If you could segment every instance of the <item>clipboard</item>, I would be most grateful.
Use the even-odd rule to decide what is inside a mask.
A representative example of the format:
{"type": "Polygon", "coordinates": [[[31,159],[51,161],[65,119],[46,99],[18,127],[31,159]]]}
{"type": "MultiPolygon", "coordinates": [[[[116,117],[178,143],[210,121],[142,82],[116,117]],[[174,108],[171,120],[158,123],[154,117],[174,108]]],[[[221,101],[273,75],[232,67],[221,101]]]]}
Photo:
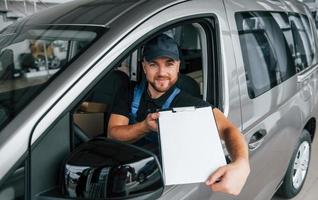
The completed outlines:
{"type": "Polygon", "coordinates": [[[205,182],[210,175],[218,168],[226,164],[226,161],[224,153],[213,113],[211,107],[203,107],[199,108],[191,107],[181,107],[159,112],[159,133],[161,148],[161,155],[163,170],[163,174],[165,185],[183,184],[205,182]]]}

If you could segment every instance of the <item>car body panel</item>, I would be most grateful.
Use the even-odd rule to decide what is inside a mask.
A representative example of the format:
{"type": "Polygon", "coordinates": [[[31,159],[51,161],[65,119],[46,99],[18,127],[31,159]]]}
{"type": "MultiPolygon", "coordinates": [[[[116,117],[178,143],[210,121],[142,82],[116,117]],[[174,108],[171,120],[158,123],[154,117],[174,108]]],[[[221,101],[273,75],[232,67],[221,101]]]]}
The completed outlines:
{"type": "MultiPolygon", "coordinates": [[[[13,167],[44,134],[47,129],[53,126],[62,115],[70,111],[83,97],[110,69],[114,64],[120,60],[122,55],[134,49],[138,43],[162,28],[182,20],[198,17],[212,17],[217,23],[218,28],[219,58],[220,82],[218,87],[222,93],[222,108],[225,114],[243,133],[248,142],[256,132],[265,129],[267,133],[261,146],[254,150],[250,150],[251,173],[241,194],[237,197],[220,193],[214,193],[203,183],[171,186],[166,188],[161,199],[267,199],[271,197],[279,185],[284,175],[294,148],[299,136],[307,121],[313,117],[317,117],[318,109],[317,85],[318,73],[317,66],[311,67],[308,71],[298,74],[256,98],[250,99],[248,95],[243,60],[234,16],[236,12],[260,10],[285,12],[291,10],[308,14],[306,9],[295,7],[290,2],[262,0],[254,1],[223,0],[174,1],[170,0],[158,1],[125,1],[120,5],[110,1],[76,1],[42,12],[20,22],[26,26],[46,24],[59,25],[73,24],[77,26],[100,26],[104,31],[103,35],[67,68],[12,121],[0,134],[0,179],[7,175],[13,167]],[[108,14],[103,10],[109,8],[114,8],[108,14]]],[[[24,30],[19,28],[18,32],[24,30]]]]}
{"type": "MultiPolygon", "coordinates": [[[[287,12],[287,7],[284,2],[278,1],[258,1],[251,6],[251,1],[226,1],[227,12],[230,24],[234,49],[237,54],[236,59],[237,64],[240,89],[242,116],[242,122],[243,132],[248,143],[255,133],[262,130],[267,132],[260,146],[254,150],[250,150],[250,156],[251,172],[245,187],[237,199],[266,199],[273,195],[273,191],[275,191],[280,183],[284,175],[287,168],[294,149],[306,121],[302,116],[312,116],[310,107],[316,105],[312,102],[307,102],[302,98],[304,91],[300,91],[297,75],[295,75],[289,79],[254,99],[250,99],[247,89],[245,72],[238,33],[236,29],[235,16],[235,12],[256,11],[264,11],[287,12]],[[268,170],[269,166],[276,170],[268,170]]],[[[297,13],[301,13],[298,6],[294,8],[297,13]]],[[[314,94],[307,94],[312,98],[314,94]]]]}
{"type": "MultiPolygon", "coordinates": [[[[150,19],[146,21],[133,31],[125,38],[123,39],[106,55],[74,85],[52,109],[49,113],[47,113],[37,126],[32,137],[32,143],[36,141],[36,140],[47,127],[47,124],[51,124],[60,113],[63,112],[72,101],[83,92],[83,88],[85,88],[100,74],[105,70],[105,66],[109,66],[125,49],[125,47],[130,46],[135,42],[135,38],[141,38],[159,28],[164,24],[166,25],[165,21],[175,21],[186,18],[190,16],[210,16],[215,15],[219,19],[220,33],[228,32],[226,21],[224,19],[225,16],[220,7],[223,3],[215,1],[213,5],[218,5],[211,14],[212,7],[208,7],[211,5],[209,1],[206,1],[206,6],[202,5],[199,6],[193,2],[182,3],[162,11],[157,16],[155,15],[150,19]],[[162,16],[165,16],[167,20],[162,20],[162,16]],[[194,7],[197,9],[188,9],[194,7]]],[[[180,190],[187,199],[197,198],[201,199],[222,198],[228,198],[231,196],[220,193],[211,193],[209,189],[203,184],[192,184],[193,189],[188,191],[183,188],[188,186],[175,186],[168,188],[162,197],[164,199],[179,198],[180,190]],[[188,194],[184,194],[186,190],[188,194]]],[[[231,119],[238,127],[241,123],[240,118],[239,99],[235,98],[237,95],[235,87],[229,87],[226,82],[228,79],[234,81],[233,86],[236,86],[235,80],[235,75],[236,69],[234,63],[227,65],[230,67],[222,67],[222,69],[227,69],[222,73],[228,73],[229,70],[232,77],[224,78],[224,89],[229,91],[224,95],[226,99],[225,102],[232,98],[231,103],[224,103],[224,107],[231,112],[227,114],[232,117],[231,119]]],[[[232,44],[229,35],[225,36],[220,34],[222,38],[220,38],[223,50],[224,52],[227,45],[232,44]]],[[[110,28],[105,35],[113,35],[112,31],[118,34],[117,30],[110,28]]],[[[227,60],[224,56],[221,61],[226,64],[234,59],[227,60]]],[[[226,50],[228,56],[230,56],[229,50],[226,50]]],[[[232,51],[232,56],[234,55],[232,51]]]]}

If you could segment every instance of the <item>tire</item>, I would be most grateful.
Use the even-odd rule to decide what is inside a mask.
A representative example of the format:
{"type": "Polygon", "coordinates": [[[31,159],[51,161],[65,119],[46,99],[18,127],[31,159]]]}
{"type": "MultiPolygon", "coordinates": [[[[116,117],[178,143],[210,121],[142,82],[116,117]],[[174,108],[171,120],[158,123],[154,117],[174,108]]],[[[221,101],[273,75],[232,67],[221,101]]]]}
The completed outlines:
{"type": "Polygon", "coordinates": [[[306,178],[308,172],[310,160],[311,152],[311,138],[310,134],[307,130],[303,130],[302,134],[300,137],[293,154],[286,173],[282,184],[277,192],[278,195],[284,198],[292,198],[296,196],[301,190],[306,178]]]}

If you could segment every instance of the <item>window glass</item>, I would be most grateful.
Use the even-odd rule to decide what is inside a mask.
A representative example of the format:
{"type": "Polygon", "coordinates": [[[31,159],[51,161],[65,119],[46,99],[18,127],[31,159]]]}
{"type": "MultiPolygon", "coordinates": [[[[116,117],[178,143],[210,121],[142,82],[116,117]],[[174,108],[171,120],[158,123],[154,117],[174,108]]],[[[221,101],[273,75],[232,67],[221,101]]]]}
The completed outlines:
{"type": "Polygon", "coordinates": [[[278,36],[275,38],[273,38],[274,44],[279,44],[275,46],[275,50],[277,54],[278,61],[279,75],[276,79],[281,80],[277,82],[281,82],[286,80],[292,76],[295,75],[296,71],[293,59],[295,57],[294,52],[295,52],[294,47],[294,43],[290,24],[288,18],[286,14],[278,13],[271,13],[271,17],[272,16],[279,27],[283,34],[283,36],[278,30],[274,36],[278,36]]]}
{"type": "Polygon", "coordinates": [[[17,200],[23,200],[25,196],[25,172],[24,163],[21,165],[11,174],[9,176],[6,180],[0,187],[0,199],[17,200]]]}
{"type": "Polygon", "coordinates": [[[4,30],[0,36],[0,130],[8,123],[45,87],[58,71],[67,67],[71,61],[73,57],[77,56],[93,42],[97,38],[100,28],[88,27],[84,27],[60,26],[56,27],[52,26],[29,26],[23,27],[18,24],[17,27],[11,26],[4,30]]]}
{"type": "Polygon", "coordinates": [[[297,72],[301,71],[309,66],[310,66],[316,62],[314,59],[314,48],[315,46],[308,18],[303,15],[293,14],[289,17],[290,21],[292,30],[294,38],[295,46],[295,63],[297,72]]]}
{"type": "Polygon", "coordinates": [[[291,62],[292,58],[292,51],[293,46],[290,34],[288,30],[289,28],[287,15],[280,13],[258,12],[244,12],[236,14],[236,21],[239,33],[239,36],[243,58],[244,65],[246,72],[246,76],[248,91],[250,98],[254,98],[262,94],[295,74],[295,69],[293,63],[291,62]]]}

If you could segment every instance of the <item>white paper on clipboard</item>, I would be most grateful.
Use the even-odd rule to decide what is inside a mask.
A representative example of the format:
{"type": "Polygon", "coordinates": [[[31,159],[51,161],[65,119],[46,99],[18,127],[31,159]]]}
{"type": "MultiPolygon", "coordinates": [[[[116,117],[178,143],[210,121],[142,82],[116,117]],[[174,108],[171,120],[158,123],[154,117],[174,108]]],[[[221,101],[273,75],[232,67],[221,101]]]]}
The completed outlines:
{"type": "Polygon", "coordinates": [[[160,112],[159,122],[159,126],[163,172],[165,185],[181,184],[205,182],[207,179],[217,168],[226,164],[224,153],[211,107],[196,108],[194,107],[185,107],[183,108],[176,108],[172,110],[160,112]]]}

